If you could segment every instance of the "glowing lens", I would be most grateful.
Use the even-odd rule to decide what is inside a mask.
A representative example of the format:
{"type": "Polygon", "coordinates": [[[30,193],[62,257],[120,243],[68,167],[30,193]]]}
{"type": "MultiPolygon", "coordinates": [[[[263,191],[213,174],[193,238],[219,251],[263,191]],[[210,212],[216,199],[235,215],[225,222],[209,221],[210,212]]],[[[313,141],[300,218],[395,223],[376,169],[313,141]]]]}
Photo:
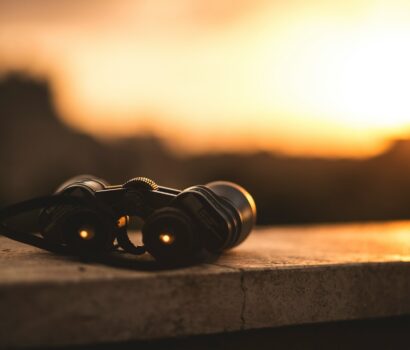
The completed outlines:
{"type": "Polygon", "coordinates": [[[94,230],[90,228],[81,228],[78,232],[79,236],[83,239],[86,240],[90,240],[94,238],[95,234],[94,230]]]}
{"type": "Polygon", "coordinates": [[[163,233],[159,235],[159,238],[162,243],[168,245],[172,244],[174,242],[175,238],[172,234],[168,233],[163,233]]]}

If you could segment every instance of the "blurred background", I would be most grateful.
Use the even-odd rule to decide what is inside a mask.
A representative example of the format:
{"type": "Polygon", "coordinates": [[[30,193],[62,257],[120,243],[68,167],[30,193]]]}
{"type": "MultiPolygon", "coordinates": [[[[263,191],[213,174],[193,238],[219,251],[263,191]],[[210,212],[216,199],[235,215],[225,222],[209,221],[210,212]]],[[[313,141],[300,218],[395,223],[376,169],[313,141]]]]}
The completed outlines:
{"type": "Polygon", "coordinates": [[[240,183],[254,195],[259,209],[258,224],[279,224],[410,218],[410,3],[406,0],[286,0],[93,0],[87,1],[55,0],[0,0],[0,206],[50,192],[66,179],[77,174],[94,174],[113,183],[121,183],[134,176],[149,176],[162,185],[181,188],[222,178],[240,183]]]}

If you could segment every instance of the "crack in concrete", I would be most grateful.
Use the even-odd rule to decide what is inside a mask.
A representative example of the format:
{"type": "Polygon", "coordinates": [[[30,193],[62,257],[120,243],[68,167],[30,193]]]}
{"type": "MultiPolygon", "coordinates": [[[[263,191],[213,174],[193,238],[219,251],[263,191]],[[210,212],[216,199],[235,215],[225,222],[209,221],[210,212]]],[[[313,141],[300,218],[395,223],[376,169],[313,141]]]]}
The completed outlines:
{"type": "Polygon", "coordinates": [[[240,313],[240,322],[241,320],[240,330],[244,330],[245,329],[246,321],[245,316],[247,301],[247,289],[245,286],[245,269],[237,268],[221,264],[213,263],[212,265],[218,266],[220,267],[227,268],[240,273],[240,286],[242,294],[242,301],[240,313]]]}
{"type": "Polygon", "coordinates": [[[241,269],[239,269],[240,273],[240,284],[243,295],[243,300],[242,304],[240,317],[241,319],[241,330],[244,330],[245,328],[245,322],[246,322],[245,318],[246,304],[247,300],[247,296],[245,284],[245,270],[241,269]]]}

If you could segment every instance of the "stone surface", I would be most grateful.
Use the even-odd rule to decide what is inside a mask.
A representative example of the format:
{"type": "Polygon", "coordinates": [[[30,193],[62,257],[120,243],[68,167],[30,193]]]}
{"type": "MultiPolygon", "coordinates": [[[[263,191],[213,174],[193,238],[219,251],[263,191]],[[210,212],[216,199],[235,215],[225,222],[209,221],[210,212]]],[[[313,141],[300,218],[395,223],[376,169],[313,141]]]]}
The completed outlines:
{"type": "Polygon", "coordinates": [[[243,245],[225,254],[215,262],[181,269],[161,270],[147,257],[120,256],[121,264],[109,264],[81,261],[72,257],[59,256],[0,237],[0,347],[69,345],[207,334],[286,325],[410,314],[410,222],[266,228],[256,230],[243,245]]]}

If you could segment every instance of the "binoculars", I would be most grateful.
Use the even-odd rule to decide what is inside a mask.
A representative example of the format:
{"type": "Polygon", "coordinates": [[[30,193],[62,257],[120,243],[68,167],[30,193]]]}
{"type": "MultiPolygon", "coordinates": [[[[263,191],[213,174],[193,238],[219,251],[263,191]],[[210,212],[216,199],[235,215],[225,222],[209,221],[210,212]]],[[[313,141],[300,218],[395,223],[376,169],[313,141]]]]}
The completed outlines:
{"type": "Polygon", "coordinates": [[[186,264],[201,260],[210,255],[217,255],[228,249],[235,247],[245,240],[255,225],[256,215],[256,205],[251,195],[239,185],[224,181],[217,181],[180,190],[160,186],[150,179],[142,177],[133,178],[121,185],[112,186],[102,179],[85,175],[70,179],[59,187],[54,195],[23,202],[0,211],[0,221],[40,205],[42,210],[39,216],[40,233],[48,245],[65,248],[71,253],[83,256],[90,256],[108,253],[119,247],[129,253],[138,255],[147,252],[162,264],[186,264]],[[143,246],[136,246],[128,236],[129,216],[143,219],[143,225],[141,229],[143,246]]]}

